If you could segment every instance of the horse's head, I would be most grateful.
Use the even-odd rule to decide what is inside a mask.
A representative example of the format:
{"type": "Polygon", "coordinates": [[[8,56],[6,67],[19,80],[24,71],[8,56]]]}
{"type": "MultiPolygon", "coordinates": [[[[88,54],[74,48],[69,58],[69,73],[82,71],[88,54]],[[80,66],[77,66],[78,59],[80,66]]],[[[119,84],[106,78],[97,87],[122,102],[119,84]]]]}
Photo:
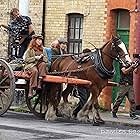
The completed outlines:
{"type": "Polygon", "coordinates": [[[131,60],[128,52],[125,45],[119,37],[113,36],[112,37],[110,41],[111,43],[111,54],[110,55],[114,58],[118,60],[119,60],[119,62],[123,63],[125,65],[131,64],[132,62],[132,60],[131,60]]]}

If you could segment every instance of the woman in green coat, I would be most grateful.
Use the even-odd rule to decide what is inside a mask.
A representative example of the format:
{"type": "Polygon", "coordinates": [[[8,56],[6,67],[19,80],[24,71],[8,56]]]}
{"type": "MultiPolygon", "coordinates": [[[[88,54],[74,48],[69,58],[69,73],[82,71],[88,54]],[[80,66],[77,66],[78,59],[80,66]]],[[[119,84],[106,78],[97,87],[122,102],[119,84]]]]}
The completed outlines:
{"type": "Polygon", "coordinates": [[[28,48],[24,54],[23,58],[25,62],[25,66],[24,69],[30,76],[30,83],[29,94],[27,95],[32,96],[33,96],[33,90],[36,89],[34,90],[41,88],[41,83],[44,76],[46,76],[47,72],[48,58],[47,54],[46,54],[44,49],[43,46],[42,42],[43,38],[41,35],[33,35],[32,39],[28,47],[28,48]]]}

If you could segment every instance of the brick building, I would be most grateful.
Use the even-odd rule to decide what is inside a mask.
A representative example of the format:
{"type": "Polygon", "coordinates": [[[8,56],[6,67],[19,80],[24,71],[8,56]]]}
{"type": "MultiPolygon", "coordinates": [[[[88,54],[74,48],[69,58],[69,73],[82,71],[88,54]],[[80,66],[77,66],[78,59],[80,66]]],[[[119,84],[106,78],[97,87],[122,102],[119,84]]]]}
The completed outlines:
{"type": "MultiPolygon", "coordinates": [[[[140,0],[107,0],[107,12],[106,36],[107,40],[109,38],[111,34],[118,33],[125,44],[126,44],[130,54],[131,58],[133,58],[133,54],[140,54],[140,48],[139,50],[140,42],[140,38],[139,40],[140,34],[139,26],[140,24],[140,0]]],[[[111,101],[112,103],[111,95],[113,95],[113,102],[119,89],[115,88],[113,88],[113,92],[112,93],[112,89],[108,87],[107,86],[104,90],[102,95],[103,103],[106,108],[106,109],[110,109],[111,101]]],[[[135,97],[136,101],[137,109],[140,109],[140,100],[139,89],[140,77],[140,73],[136,74],[134,74],[134,87],[135,97]]],[[[117,72],[114,78],[114,81],[118,81],[118,80],[120,76],[119,71],[119,67],[117,63],[116,62],[115,67],[117,72]]],[[[126,108],[127,110],[129,105],[126,101],[126,108]]]]}
{"type": "MultiPolygon", "coordinates": [[[[49,47],[52,41],[61,36],[67,37],[69,42],[69,47],[68,49],[70,53],[76,53],[80,52],[83,48],[94,48],[89,42],[93,43],[97,47],[101,47],[105,42],[107,40],[110,38],[111,34],[118,33],[121,37],[128,47],[131,57],[133,53],[140,53],[138,48],[139,42],[138,37],[140,34],[136,28],[138,28],[138,23],[137,23],[139,15],[139,6],[140,0],[53,0],[26,0],[26,6],[25,4],[27,14],[31,17],[36,33],[43,33],[44,37],[45,37],[44,42],[45,46],[49,47]]],[[[0,23],[4,23],[7,24],[9,19],[9,12],[11,8],[15,7],[19,7],[20,11],[24,14],[24,10],[22,6],[20,8],[20,4],[24,1],[22,0],[12,0],[8,1],[0,0],[0,23]]],[[[6,56],[6,52],[7,48],[6,41],[8,36],[2,31],[0,31],[1,38],[0,39],[1,45],[0,49],[1,57],[6,56]]],[[[104,91],[102,96],[104,104],[108,109],[110,108],[112,89],[106,88],[104,91]],[[108,92],[108,94],[105,93],[108,92]]],[[[137,82],[135,82],[135,89],[138,89],[139,74],[135,78],[137,82]]],[[[138,92],[139,91],[135,90],[137,97],[137,104],[140,105],[140,100],[138,96],[138,92]]],[[[119,71],[113,80],[117,81],[119,73],[119,71]]],[[[113,89],[114,94],[113,99],[115,98],[117,89],[113,89]]],[[[117,70],[118,68],[118,64],[115,64],[117,70]]]]}
{"type": "MultiPolygon", "coordinates": [[[[93,48],[93,46],[89,44],[89,42],[93,43],[95,46],[100,47],[104,44],[103,40],[105,39],[104,33],[105,35],[105,27],[106,9],[106,0],[97,0],[99,1],[93,0],[60,0],[54,1],[50,0],[46,0],[44,8],[45,8],[45,12],[43,16],[43,0],[28,0],[28,14],[31,18],[35,28],[36,33],[41,33],[43,28],[43,32],[45,33],[45,46],[49,46],[52,41],[61,36],[63,36],[67,37],[71,44],[70,51],[71,52],[78,52],[82,50],[84,48],[93,48]],[[45,22],[44,27],[41,26],[44,21],[43,21],[42,17],[44,18],[45,22]],[[74,46],[76,48],[73,50],[74,46]]],[[[0,22],[3,23],[7,24],[7,23],[9,19],[9,12],[12,7],[19,7],[19,3],[23,0],[12,0],[7,2],[1,1],[0,4],[1,9],[0,14],[2,15],[1,20],[0,22]]],[[[22,14],[22,9],[19,8],[21,12],[22,14]]]]}

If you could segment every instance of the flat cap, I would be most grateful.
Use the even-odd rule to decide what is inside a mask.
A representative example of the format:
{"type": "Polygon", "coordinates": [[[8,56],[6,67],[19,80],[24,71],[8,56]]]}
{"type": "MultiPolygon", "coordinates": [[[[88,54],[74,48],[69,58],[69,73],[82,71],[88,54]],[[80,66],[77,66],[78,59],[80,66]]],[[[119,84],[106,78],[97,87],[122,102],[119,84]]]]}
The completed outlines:
{"type": "Polygon", "coordinates": [[[68,43],[66,38],[62,37],[60,37],[59,39],[58,37],[58,41],[61,45],[61,43],[64,44],[68,43]]]}
{"type": "Polygon", "coordinates": [[[34,38],[38,38],[43,40],[43,36],[39,34],[36,34],[32,35],[33,40],[34,38]]]}

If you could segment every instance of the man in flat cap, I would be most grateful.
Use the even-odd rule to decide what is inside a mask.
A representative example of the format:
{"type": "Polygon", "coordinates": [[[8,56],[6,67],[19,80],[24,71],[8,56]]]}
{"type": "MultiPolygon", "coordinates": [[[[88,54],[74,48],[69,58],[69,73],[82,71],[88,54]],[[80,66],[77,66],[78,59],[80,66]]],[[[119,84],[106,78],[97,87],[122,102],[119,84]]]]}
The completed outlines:
{"type": "Polygon", "coordinates": [[[68,53],[67,52],[67,43],[68,43],[66,38],[62,37],[59,38],[51,43],[51,47],[53,51],[52,50],[53,54],[53,55],[64,54],[68,53]]]}

